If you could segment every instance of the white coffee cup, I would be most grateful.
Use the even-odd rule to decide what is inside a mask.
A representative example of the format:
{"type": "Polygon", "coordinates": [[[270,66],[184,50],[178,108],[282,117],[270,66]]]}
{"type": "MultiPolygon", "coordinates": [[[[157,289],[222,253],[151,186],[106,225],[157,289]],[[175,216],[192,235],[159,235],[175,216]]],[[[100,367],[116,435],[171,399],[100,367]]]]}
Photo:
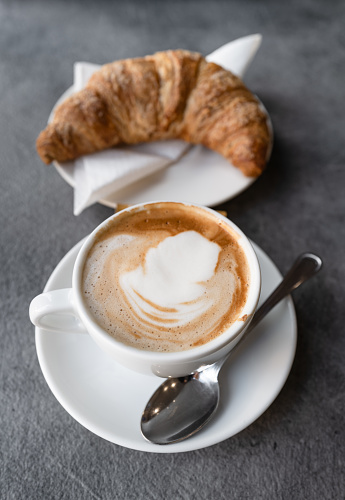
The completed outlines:
{"type": "Polygon", "coordinates": [[[238,342],[251,321],[259,299],[261,286],[261,278],[259,265],[257,257],[249,240],[235,224],[214,210],[194,204],[180,203],[185,207],[197,207],[210,213],[233,231],[247,259],[250,277],[250,284],[246,300],[239,319],[233,322],[228,329],[209,342],[194,348],[176,352],[157,352],[135,348],[116,339],[99,326],[84,303],[82,288],[82,278],[84,266],[90,250],[99,234],[109,223],[121,214],[128,213],[148,206],[168,202],[152,202],[132,206],[112,216],[97,227],[85,241],[77,256],[74,266],[72,280],[72,288],[52,291],[40,294],[31,301],[29,314],[32,323],[37,327],[45,331],[55,332],[46,334],[59,334],[59,332],[68,332],[72,335],[80,333],[88,333],[98,346],[119,363],[135,371],[146,374],[154,374],[161,377],[179,377],[194,372],[202,366],[206,366],[215,362],[229,352],[238,342]]]}

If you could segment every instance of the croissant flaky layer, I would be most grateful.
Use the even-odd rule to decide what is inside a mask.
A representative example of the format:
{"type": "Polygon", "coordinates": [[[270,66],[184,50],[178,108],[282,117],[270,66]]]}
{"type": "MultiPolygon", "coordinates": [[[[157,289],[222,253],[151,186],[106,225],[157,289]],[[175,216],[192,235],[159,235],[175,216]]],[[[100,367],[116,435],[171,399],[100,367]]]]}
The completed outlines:
{"type": "Polygon", "coordinates": [[[65,100],[56,110],[52,121],[40,134],[35,145],[42,161],[48,164],[54,160],[62,162],[119,145],[179,138],[194,144],[201,144],[221,154],[248,177],[261,175],[266,163],[270,146],[270,137],[267,115],[254,95],[248,90],[240,79],[216,64],[207,62],[200,54],[182,50],[171,50],[140,58],[121,60],[105,65],[91,77],[86,87],[65,100]]]}

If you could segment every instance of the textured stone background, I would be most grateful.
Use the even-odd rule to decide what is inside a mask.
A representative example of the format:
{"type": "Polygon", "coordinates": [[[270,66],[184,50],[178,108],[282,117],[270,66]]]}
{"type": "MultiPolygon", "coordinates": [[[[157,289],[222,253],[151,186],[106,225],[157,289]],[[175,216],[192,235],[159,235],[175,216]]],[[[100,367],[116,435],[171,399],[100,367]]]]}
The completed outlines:
{"type": "Polygon", "coordinates": [[[345,4],[341,1],[295,0],[283,3],[266,0],[114,1],[88,1],[0,0],[0,211],[1,215],[0,414],[0,472],[1,498],[8,499],[167,499],[335,499],[344,498],[345,482],[344,470],[345,406],[344,264],[345,228],[344,219],[345,155],[344,148],[345,4]],[[76,219],[72,214],[73,191],[53,169],[41,165],[33,145],[54,103],[72,82],[72,65],[77,59],[103,63],[119,58],[139,56],[159,50],[180,47],[208,53],[229,40],[256,32],[263,33],[263,44],[246,77],[246,83],[262,98],[273,120],[276,141],[270,165],[264,175],[239,197],[221,206],[238,225],[268,253],[283,273],[298,253],[312,249],[324,258],[324,271],[294,295],[299,331],[297,351],[291,374],[276,401],[254,424],[234,437],[208,449],[180,454],[146,454],[110,444],[80,426],[59,404],[50,391],[39,368],[34,341],[34,331],[28,317],[28,303],[43,288],[52,271],[68,250],[111,213],[111,209],[95,204],[76,219]]]}

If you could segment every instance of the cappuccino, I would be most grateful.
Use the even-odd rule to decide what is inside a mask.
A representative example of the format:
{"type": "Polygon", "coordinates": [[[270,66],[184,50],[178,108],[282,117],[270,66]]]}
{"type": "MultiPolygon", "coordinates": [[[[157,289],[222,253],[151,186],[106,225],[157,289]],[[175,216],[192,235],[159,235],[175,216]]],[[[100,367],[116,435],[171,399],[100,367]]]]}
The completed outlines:
{"type": "Polygon", "coordinates": [[[223,333],[237,320],[241,319],[241,313],[247,299],[250,282],[250,273],[246,255],[238,242],[239,236],[227,223],[203,208],[171,202],[149,204],[120,213],[98,232],[86,259],[82,276],[82,290],[84,302],[95,322],[111,336],[122,343],[144,350],[164,352],[184,351],[205,344],[223,333]]]}

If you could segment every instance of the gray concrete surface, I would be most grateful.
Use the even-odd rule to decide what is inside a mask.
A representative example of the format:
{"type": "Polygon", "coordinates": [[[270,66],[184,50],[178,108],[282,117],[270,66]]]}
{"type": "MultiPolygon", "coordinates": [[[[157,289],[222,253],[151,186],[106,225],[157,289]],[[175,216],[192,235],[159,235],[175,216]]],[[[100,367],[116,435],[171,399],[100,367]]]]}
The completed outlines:
{"type": "Polygon", "coordinates": [[[6,499],[317,499],[340,499],[345,497],[344,454],[345,402],[344,265],[345,229],[344,219],[345,157],[344,146],[345,2],[304,0],[291,2],[198,0],[156,1],[88,1],[0,0],[0,211],[1,215],[0,414],[0,497],[6,499]],[[148,454],[113,445],[86,430],[62,408],[50,391],[42,375],[36,355],[34,331],[28,317],[29,301],[42,290],[49,276],[65,253],[113,211],[101,205],[94,205],[77,218],[72,215],[73,191],[53,168],[43,166],[35,152],[35,140],[56,100],[72,82],[72,65],[77,59],[103,63],[120,58],[144,55],[158,50],[181,47],[208,53],[229,40],[256,32],[263,33],[263,44],[244,80],[266,105],[274,123],[275,143],[270,165],[262,177],[238,197],[220,206],[273,260],[284,273],[296,255],[307,249],[318,253],[325,259],[323,272],[294,295],[299,330],[297,351],[291,374],[277,399],[258,420],[234,437],[209,448],[181,454],[148,454]]]}

